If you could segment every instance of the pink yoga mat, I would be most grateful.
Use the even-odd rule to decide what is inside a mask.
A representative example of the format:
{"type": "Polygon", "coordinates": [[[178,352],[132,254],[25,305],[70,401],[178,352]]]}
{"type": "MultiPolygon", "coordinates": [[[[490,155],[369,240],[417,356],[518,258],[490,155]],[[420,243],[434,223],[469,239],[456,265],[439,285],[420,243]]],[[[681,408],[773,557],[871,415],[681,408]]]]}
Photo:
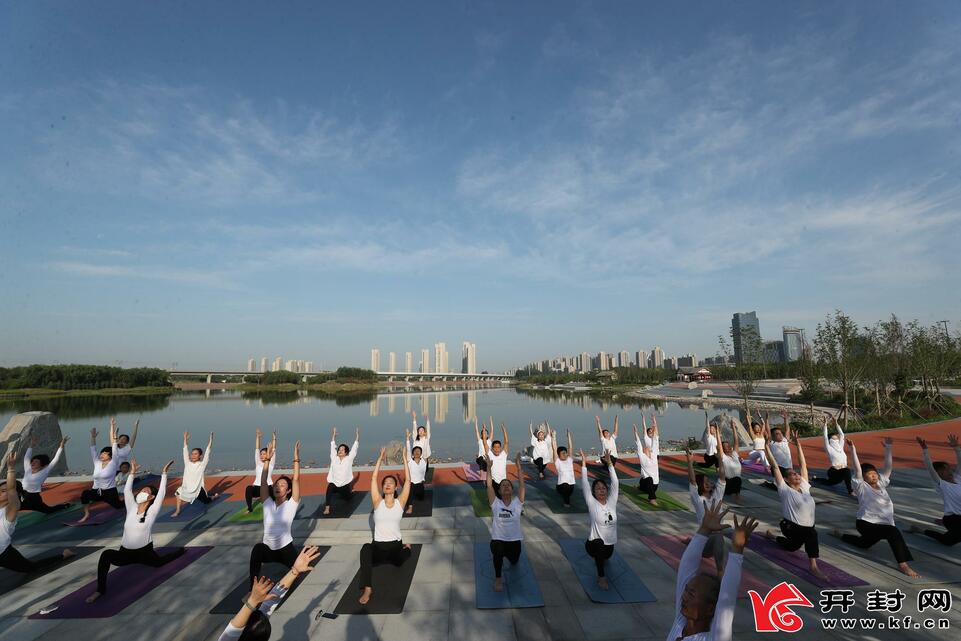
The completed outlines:
{"type": "MultiPolygon", "coordinates": [[[[675,535],[659,535],[657,536],[640,536],[641,540],[665,562],[676,571],[679,566],[681,558],[686,547],[685,541],[686,537],[675,535]]],[[[738,595],[741,599],[747,597],[747,590],[754,590],[761,594],[766,594],[771,586],[763,582],[748,571],[742,569],[742,576],[738,595]]],[[[713,575],[717,574],[713,558],[702,558],[700,568],[702,572],[713,575]]]]}
{"type": "Polygon", "coordinates": [[[828,578],[827,583],[808,572],[808,558],[802,549],[792,552],[784,550],[775,542],[768,539],[762,535],[753,534],[748,544],[749,548],[763,557],[816,586],[824,588],[835,587],[848,587],[868,585],[867,582],[836,567],[826,562],[822,559],[818,559],[818,567],[828,578]]]}
{"type": "Polygon", "coordinates": [[[102,525],[125,516],[126,512],[122,509],[115,509],[110,506],[96,510],[92,510],[90,516],[86,521],[82,522],[78,520],[68,521],[63,522],[64,525],[72,527],[95,526],[102,525]]]}
{"type": "MultiPolygon", "coordinates": [[[[155,568],[142,565],[131,565],[115,568],[108,575],[108,591],[92,604],[86,604],[85,599],[96,590],[96,580],[92,581],[65,597],[51,604],[44,606],[40,611],[29,616],[30,619],[70,619],[105,618],[114,616],[161,584],[213,548],[208,546],[187,547],[185,553],[175,560],[159,568],[155,568]]],[[[157,552],[164,555],[175,548],[158,548],[157,552]]]]}
{"type": "Polygon", "coordinates": [[[749,462],[742,460],[742,468],[746,469],[752,472],[766,475],[769,474],[768,468],[758,462],[749,462]]]}
{"type": "Polygon", "coordinates": [[[468,482],[481,482],[486,480],[486,473],[480,470],[480,468],[475,464],[465,464],[463,466],[463,471],[466,476],[468,482]]]}

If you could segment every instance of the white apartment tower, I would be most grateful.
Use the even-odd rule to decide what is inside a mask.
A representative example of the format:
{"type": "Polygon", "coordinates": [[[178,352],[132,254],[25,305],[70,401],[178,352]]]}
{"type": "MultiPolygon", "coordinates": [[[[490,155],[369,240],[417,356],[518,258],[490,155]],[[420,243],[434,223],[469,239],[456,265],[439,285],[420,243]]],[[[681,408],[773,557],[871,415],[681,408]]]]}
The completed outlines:
{"type": "Polygon", "coordinates": [[[396,372],[396,352],[389,352],[388,357],[388,372],[396,372]]]}
{"type": "Polygon", "coordinates": [[[476,344],[464,341],[462,345],[462,373],[469,374],[477,374],[476,355],[476,344]]]}
{"type": "Polygon", "coordinates": [[[283,362],[282,357],[278,356],[273,360],[271,371],[281,371],[283,362]]]}
{"type": "Polygon", "coordinates": [[[371,351],[371,362],[370,369],[376,372],[381,371],[380,362],[381,362],[380,355],[380,350],[377,348],[373,348],[371,351]]]}
{"type": "Polygon", "coordinates": [[[429,349],[421,349],[420,373],[430,373],[430,353],[429,349]]]}
{"type": "Polygon", "coordinates": [[[260,363],[260,372],[264,373],[268,371],[268,358],[266,357],[262,357],[260,363]]]}
{"type": "Polygon", "coordinates": [[[255,359],[251,358],[248,360],[247,367],[247,372],[255,372],[255,370],[256,364],[255,359]]]}
{"type": "Polygon", "coordinates": [[[412,352],[405,352],[405,373],[411,373],[414,371],[412,367],[412,352]]]}
{"type": "Polygon", "coordinates": [[[440,342],[435,344],[435,373],[449,373],[449,357],[446,348],[446,343],[440,342]]]}

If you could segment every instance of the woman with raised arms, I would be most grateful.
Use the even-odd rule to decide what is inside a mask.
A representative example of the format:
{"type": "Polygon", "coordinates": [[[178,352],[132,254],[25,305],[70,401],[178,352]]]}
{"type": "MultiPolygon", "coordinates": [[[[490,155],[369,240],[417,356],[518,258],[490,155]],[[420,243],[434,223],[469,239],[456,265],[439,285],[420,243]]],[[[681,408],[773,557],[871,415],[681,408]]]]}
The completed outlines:
{"type": "Polygon", "coordinates": [[[617,538],[617,502],[619,494],[619,483],[610,454],[605,453],[602,460],[609,472],[610,486],[607,481],[599,478],[590,483],[588,477],[586,461],[583,450],[581,450],[581,482],[584,499],[588,507],[590,519],[590,530],[588,539],[585,543],[585,551],[594,559],[597,571],[597,584],[603,590],[609,589],[609,583],[606,577],[605,562],[612,557],[617,538]]]}
{"type": "MultiPolygon", "coordinates": [[[[251,549],[249,572],[251,585],[260,574],[262,564],[266,562],[280,563],[289,568],[293,566],[298,554],[293,544],[291,529],[299,506],[300,494],[300,440],[294,445],[293,462],[293,479],[283,475],[274,480],[272,497],[266,480],[269,470],[269,464],[263,467],[260,487],[260,499],[263,506],[263,540],[251,549]]],[[[273,441],[268,447],[268,464],[276,454],[273,441]]]]}
{"type": "Polygon", "coordinates": [[[327,485],[325,497],[324,515],[331,515],[332,500],[335,496],[348,503],[352,495],[353,470],[352,466],[358,450],[360,428],[356,429],[354,442],[350,448],[344,443],[339,445],[336,443],[337,429],[333,427],[330,445],[330,465],[327,477],[327,485]]]}
{"type": "Polygon", "coordinates": [[[503,591],[502,569],[504,558],[508,559],[513,566],[517,564],[521,555],[522,530],[520,522],[525,496],[523,473],[520,464],[520,455],[518,454],[515,461],[518,478],[518,490],[516,498],[513,493],[513,487],[509,479],[505,478],[498,485],[496,492],[490,474],[486,481],[487,498],[492,511],[491,538],[490,547],[495,573],[494,592],[503,591]]]}
{"type": "Polygon", "coordinates": [[[638,485],[639,491],[646,492],[650,505],[657,506],[656,494],[659,484],[659,470],[658,466],[659,446],[659,436],[656,418],[652,414],[652,426],[648,427],[646,417],[642,417],[643,437],[639,436],[636,424],[633,425],[635,441],[639,459],[640,471],[640,479],[638,485]]]}

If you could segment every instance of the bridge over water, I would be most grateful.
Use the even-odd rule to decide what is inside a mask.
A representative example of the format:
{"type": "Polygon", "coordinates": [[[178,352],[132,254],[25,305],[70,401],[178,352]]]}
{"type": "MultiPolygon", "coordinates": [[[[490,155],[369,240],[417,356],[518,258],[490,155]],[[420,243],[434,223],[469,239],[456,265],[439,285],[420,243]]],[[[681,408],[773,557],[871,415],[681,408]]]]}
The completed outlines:
{"type": "MultiPolygon", "coordinates": [[[[378,378],[391,381],[512,381],[515,376],[506,374],[484,374],[447,373],[391,372],[377,372],[378,378]]],[[[216,377],[240,377],[244,382],[247,376],[259,376],[263,372],[255,372],[205,369],[195,369],[193,370],[173,370],[169,372],[171,380],[177,377],[205,377],[208,384],[213,383],[216,377]]],[[[303,382],[309,382],[309,379],[330,372],[314,372],[310,373],[299,373],[303,382]]]]}

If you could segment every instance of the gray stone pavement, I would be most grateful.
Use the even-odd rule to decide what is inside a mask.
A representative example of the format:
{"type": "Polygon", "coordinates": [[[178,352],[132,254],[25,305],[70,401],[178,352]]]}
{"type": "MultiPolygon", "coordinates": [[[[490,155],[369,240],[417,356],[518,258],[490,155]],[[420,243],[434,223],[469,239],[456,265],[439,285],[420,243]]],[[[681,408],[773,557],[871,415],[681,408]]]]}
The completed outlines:
{"type": "MultiPolygon", "coordinates": [[[[675,572],[639,539],[641,535],[691,533],[695,527],[692,512],[644,512],[623,495],[619,504],[619,552],[659,599],[655,603],[603,605],[590,602],[555,541],[564,537],[585,538],[587,531],[586,515],[554,515],[530,488],[524,516],[525,546],[544,598],[545,607],[513,610],[477,610],[474,604],[473,543],[489,539],[487,519],[476,519],[469,504],[434,508],[432,517],[404,520],[404,541],[424,545],[403,614],[322,618],[319,612],[333,610],[357,570],[360,546],[371,539],[367,514],[356,514],[350,519],[295,522],[295,541],[332,547],[313,572],[272,617],[273,639],[296,639],[408,641],[494,639],[526,641],[567,640],[665,639],[674,616],[675,572]]],[[[57,572],[35,580],[0,599],[0,638],[4,641],[62,640],[89,641],[178,641],[216,639],[230,617],[206,612],[246,575],[250,547],[261,538],[261,524],[227,524],[224,517],[241,505],[235,502],[186,528],[181,524],[157,526],[155,544],[212,545],[214,549],[111,619],[37,621],[25,618],[94,578],[98,554],[83,558],[57,572]]],[[[831,527],[853,528],[856,503],[844,497],[816,489],[816,497],[831,501],[819,505],[817,514],[823,559],[864,579],[870,585],[854,589],[858,605],[845,616],[879,619],[887,616],[863,608],[870,590],[903,591],[906,596],[901,614],[916,614],[914,604],[919,588],[948,588],[958,603],[945,617],[955,630],[928,630],[824,632],[817,612],[807,608],[796,609],[806,623],[795,639],[955,639],[961,622],[961,546],[946,549],[915,534],[906,534],[925,578],[916,583],[896,572],[888,547],[883,542],[859,555],[829,534],[831,527]]],[[[893,494],[902,530],[911,524],[930,525],[941,512],[941,502],[921,471],[896,470],[893,494]]],[[[43,545],[29,545],[31,529],[17,534],[16,546],[29,556],[62,544],[112,547],[119,546],[119,524],[79,531],[56,528],[43,531],[43,545]]],[[[814,602],[819,590],[749,550],[744,567],[771,587],[783,580],[796,584],[814,602]]],[[[765,526],[776,527],[780,513],[775,493],[745,483],[744,501],[765,526]]],[[[738,599],[735,639],[772,638],[755,631],[750,599],[738,599]]],[[[677,499],[688,501],[682,484],[662,483],[677,499]]]]}

